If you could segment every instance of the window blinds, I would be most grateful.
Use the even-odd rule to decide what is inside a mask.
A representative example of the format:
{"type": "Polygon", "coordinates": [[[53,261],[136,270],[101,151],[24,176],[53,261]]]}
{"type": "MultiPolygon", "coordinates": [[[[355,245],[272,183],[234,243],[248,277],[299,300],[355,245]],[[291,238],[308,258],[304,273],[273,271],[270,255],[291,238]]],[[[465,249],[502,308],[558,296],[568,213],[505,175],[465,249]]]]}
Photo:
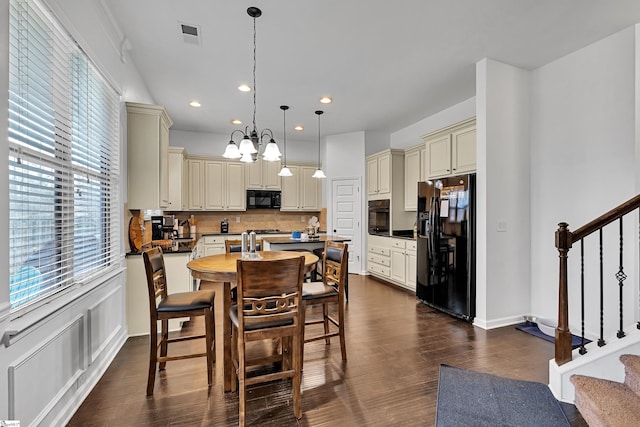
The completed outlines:
{"type": "Polygon", "coordinates": [[[65,30],[61,27],[43,4],[35,0],[10,0],[9,84],[9,146],[10,296],[12,310],[30,305],[64,289],[116,266],[121,235],[119,216],[119,102],[118,95],[65,30]]]}

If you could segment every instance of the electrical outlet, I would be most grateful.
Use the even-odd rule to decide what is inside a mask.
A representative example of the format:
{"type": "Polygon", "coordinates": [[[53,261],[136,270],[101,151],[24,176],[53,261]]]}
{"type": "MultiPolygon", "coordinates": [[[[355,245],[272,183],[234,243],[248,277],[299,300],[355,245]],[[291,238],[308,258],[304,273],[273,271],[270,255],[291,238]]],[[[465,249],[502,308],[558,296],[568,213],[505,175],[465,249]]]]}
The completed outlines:
{"type": "Polygon", "coordinates": [[[508,225],[506,220],[499,220],[497,221],[496,230],[499,232],[507,232],[508,225]]]}
{"type": "Polygon", "coordinates": [[[78,377],[77,381],[77,385],[79,386],[83,384],[86,380],[86,375],[87,374],[83,373],[78,377]]]}
{"type": "Polygon", "coordinates": [[[305,222],[306,221],[306,217],[305,216],[301,216],[301,222],[305,222]]]}
{"type": "Polygon", "coordinates": [[[240,216],[237,216],[236,219],[236,223],[240,223],[240,216]]]}

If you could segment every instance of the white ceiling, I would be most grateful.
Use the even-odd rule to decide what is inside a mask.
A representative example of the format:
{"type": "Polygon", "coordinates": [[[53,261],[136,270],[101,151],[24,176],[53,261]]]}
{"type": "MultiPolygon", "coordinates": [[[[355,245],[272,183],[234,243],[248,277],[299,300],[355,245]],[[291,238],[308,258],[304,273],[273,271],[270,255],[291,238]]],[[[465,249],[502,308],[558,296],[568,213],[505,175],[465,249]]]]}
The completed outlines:
{"type": "Polygon", "coordinates": [[[262,16],[256,20],[257,34],[257,129],[270,128],[281,138],[283,123],[280,105],[287,104],[287,138],[298,140],[318,140],[316,109],[326,110],[321,123],[322,136],[363,130],[393,132],[475,95],[475,63],[485,57],[528,69],[534,69],[640,21],[640,1],[634,0],[218,0],[103,0],[132,48],[128,53],[145,80],[156,103],[166,106],[174,122],[173,129],[230,134],[232,130],[251,123],[253,94],[237,91],[239,83],[252,83],[253,53],[253,20],[246,13],[247,6],[256,6],[262,10],[262,16]],[[202,45],[184,43],[179,23],[199,26],[202,45]],[[322,106],[318,99],[324,95],[332,96],[334,103],[322,106]],[[196,110],[187,105],[191,99],[198,99],[204,106],[196,110]],[[294,133],[290,127],[300,123],[307,129],[302,133],[294,133]],[[233,118],[240,118],[244,124],[236,127],[229,122],[233,118]]]}

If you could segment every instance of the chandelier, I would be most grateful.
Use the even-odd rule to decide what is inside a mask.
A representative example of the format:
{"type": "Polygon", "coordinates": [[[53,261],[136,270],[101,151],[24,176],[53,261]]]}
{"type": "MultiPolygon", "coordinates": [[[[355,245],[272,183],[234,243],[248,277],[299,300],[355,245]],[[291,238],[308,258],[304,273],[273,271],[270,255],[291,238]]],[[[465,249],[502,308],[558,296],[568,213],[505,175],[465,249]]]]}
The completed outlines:
{"type": "Polygon", "coordinates": [[[273,132],[269,129],[265,129],[258,133],[256,122],[256,18],[260,17],[262,13],[260,9],[256,7],[249,7],[247,10],[248,15],[253,18],[253,122],[252,120],[253,128],[250,132],[249,127],[245,127],[244,132],[240,130],[234,130],[231,134],[230,140],[223,155],[224,158],[239,159],[243,162],[254,162],[257,160],[260,146],[264,144],[264,140],[268,138],[268,143],[266,143],[262,157],[266,161],[280,161],[281,154],[273,136],[273,132]],[[243,137],[238,148],[233,139],[235,132],[243,133],[243,137]]]}

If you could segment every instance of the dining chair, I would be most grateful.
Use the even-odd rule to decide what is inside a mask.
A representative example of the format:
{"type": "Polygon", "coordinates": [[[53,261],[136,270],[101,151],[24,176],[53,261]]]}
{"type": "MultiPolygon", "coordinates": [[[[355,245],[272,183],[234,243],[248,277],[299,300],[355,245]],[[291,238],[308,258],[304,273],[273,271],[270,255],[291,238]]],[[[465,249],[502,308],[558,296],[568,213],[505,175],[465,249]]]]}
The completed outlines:
{"type": "Polygon", "coordinates": [[[342,242],[326,241],[322,262],[322,281],[310,282],[303,283],[301,316],[302,330],[301,353],[301,366],[303,365],[304,353],[304,344],[310,342],[324,339],[329,346],[331,337],[339,336],[342,360],[347,360],[344,323],[345,293],[345,287],[348,271],[348,244],[342,242]],[[322,305],[322,318],[310,320],[306,320],[306,310],[308,306],[322,305]],[[306,326],[323,324],[323,333],[308,337],[306,335],[306,326]],[[337,303],[338,319],[330,314],[329,307],[331,303],[337,303]]]}
{"type": "Polygon", "coordinates": [[[142,252],[147,280],[150,314],[150,353],[147,392],[148,397],[153,394],[156,368],[164,371],[167,361],[181,360],[190,358],[207,357],[207,375],[209,388],[213,383],[213,365],[215,361],[215,333],[214,306],[215,292],[210,290],[202,290],[169,294],[167,288],[167,278],[163,254],[161,248],[156,247],[142,252]],[[204,316],[205,334],[169,337],[168,324],[169,319],[190,317],[204,316]],[[205,351],[201,353],[191,353],[168,356],[168,343],[199,339],[205,338],[205,351]],[[158,322],[161,322],[160,339],[158,343],[158,322]]]}
{"type": "Polygon", "coordinates": [[[231,307],[229,315],[233,327],[232,336],[232,358],[235,369],[232,369],[232,390],[239,389],[239,426],[245,426],[247,386],[285,378],[292,378],[292,395],[294,414],[297,419],[302,418],[301,399],[301,322],[300,317],[301,295],[305,258],[301,256],[278,260],[237,260],[237,275],[238,303],[231,307]],[[274,353],[259,357],[249,358],[247,354],[247,343],[254,341],[272,340],[280,338],[280,344],[275,348],[268,346],[274,353]],[[268,369],[255,370],[256,365],[264,367],[268,369]]]}
{"type": "MultiPolygon", "coordinates": [[[[240,239],[231,239],[225,241],[225,247],[226,253],[230,253],[241,252],[242,248],[242,244],[240,239]]],[[[263,243],[262,239],[256,239],[256,251],[263,251],[263,243]]]]}

